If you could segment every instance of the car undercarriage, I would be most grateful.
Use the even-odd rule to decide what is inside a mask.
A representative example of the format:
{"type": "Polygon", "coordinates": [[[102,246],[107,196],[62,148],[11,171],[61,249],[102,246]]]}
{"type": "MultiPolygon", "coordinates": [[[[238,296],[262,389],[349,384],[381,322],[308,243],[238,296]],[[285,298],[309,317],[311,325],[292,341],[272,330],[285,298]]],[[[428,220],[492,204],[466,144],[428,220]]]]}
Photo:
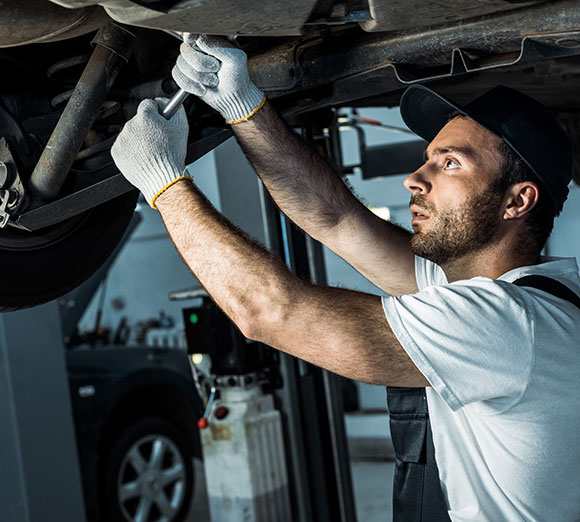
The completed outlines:
{"type": "MultiPolygon", "coordinates": [[[[144,97],[169,97],[177,88],[169,74],[180,49],[176,34],[183,32],[226,35],[247,51],[252,79],[292,126],[337,126],[336,111],[339,107],[396,106],[406,86],[422,82],[463,104],[498,83],[518,88],[552,108],[578,148],[580,99],[580,5],[575,0],[529,1],[507,0],[410,0],[403,2],[384,0],[310,0],[258,2],[254,0],[118,0],[101,2],[88,0],[7,0],[0,12],[0,60],[4,73],[0,82],[0,291],[0,310],[8,311],[50,300],[72,289],[92,274],[111,254],[129,223],[138,195],[131,185],[117,172],[109,151],[119,131],[144,97]]],[[[191,97],[184,103],[190,124],[188,163],[203,156],[232,135],[221,117],[202,102],[191,97]]]]}

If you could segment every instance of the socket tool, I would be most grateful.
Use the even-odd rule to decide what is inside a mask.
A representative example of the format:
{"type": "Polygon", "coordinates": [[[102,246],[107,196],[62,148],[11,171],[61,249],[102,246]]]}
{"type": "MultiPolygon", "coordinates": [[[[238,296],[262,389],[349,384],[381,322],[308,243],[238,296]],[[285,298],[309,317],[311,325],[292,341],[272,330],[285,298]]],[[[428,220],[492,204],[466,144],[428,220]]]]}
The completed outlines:
{"type": "Polygon", "coordinates": [[[166,119],[170,119],[181,106],[185,100],[189,96],[188,92],[180,88],[169,100],[161,112],[161,115],[165,117],[166,119]]]}
{"type": "MultiPolygon", "coordinates": [[[[189,96],[188,92],[180,88],[169,100],[161,112],[161,115],[165,117],[166,119],[170,119],[181,106],[185,100],[189,96]]],[[[166,32],[179,39],[182,41],[186,40],[188,33],[181,33],[167,30],[166,32]]]]}

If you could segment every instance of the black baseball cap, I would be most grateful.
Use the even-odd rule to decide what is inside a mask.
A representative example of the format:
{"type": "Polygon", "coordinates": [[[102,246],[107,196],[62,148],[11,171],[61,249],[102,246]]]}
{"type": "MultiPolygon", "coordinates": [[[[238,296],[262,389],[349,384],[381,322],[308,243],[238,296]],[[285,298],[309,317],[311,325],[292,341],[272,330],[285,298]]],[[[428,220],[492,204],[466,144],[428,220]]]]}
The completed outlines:
{"type": "Polygon", "coordinates": [[[514,89],[501,85],[493,88],[463,107],[422,85],[414,85],[406,89],[401,99],[400,108],[402,117],[408,127],[419,136],[430,142],[446,124],[454,113],[462,114],[468,117],[505,141],[510,148],[524,161],[536,175],[538,184],[544,188],[551,201],[554,214],[559,213],[568,195],[568,185],[572,179],[574,164],[574,156],[573,145],[551,111],[532,98],[514,89]]]}

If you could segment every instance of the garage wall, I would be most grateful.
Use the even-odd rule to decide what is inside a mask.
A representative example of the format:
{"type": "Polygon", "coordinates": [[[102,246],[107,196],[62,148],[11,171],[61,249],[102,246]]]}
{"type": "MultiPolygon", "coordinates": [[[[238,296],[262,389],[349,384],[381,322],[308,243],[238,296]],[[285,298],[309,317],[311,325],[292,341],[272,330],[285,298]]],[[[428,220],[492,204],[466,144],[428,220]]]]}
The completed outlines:
{"type": "MultiPolygon", "coordinates": [[[[548,242],[547,249],[548,254],[554,256],[573,257],[580,258],[580,237],[578,233],[580,229],[580,187],[574,183],[570,185],[570,193],[561,215],[556,219],[553,233],[548,242]]],[[[576,161],[580,161],[579,157],[576,161]]]]}

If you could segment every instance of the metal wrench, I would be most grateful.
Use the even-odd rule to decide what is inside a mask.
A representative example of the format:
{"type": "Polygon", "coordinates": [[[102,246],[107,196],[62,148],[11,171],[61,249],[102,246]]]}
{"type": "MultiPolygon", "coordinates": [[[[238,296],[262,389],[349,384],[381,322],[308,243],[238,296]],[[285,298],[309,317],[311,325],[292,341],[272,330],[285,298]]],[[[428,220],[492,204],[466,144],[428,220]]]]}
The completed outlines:
{"type": "Polygon", "coordinates": [[[166,119],[170,119],[181,106],[185,100],[189,96],[188,92],[180,88],[169,100],[165,106],[161,111],[161,115],[165,117],[166,119]]]}
{"type": "MultiPolygon", "coordinates": [[[[180,88],[169,100],[161,112],[161,115],[165,117],[166,119],[170,119],[181,106],[185,100],[189,96],[188,92],[180,88]]],[[[164,31],[183,41],[186,33],[180,33],[173,31],[164,31]]]]}

